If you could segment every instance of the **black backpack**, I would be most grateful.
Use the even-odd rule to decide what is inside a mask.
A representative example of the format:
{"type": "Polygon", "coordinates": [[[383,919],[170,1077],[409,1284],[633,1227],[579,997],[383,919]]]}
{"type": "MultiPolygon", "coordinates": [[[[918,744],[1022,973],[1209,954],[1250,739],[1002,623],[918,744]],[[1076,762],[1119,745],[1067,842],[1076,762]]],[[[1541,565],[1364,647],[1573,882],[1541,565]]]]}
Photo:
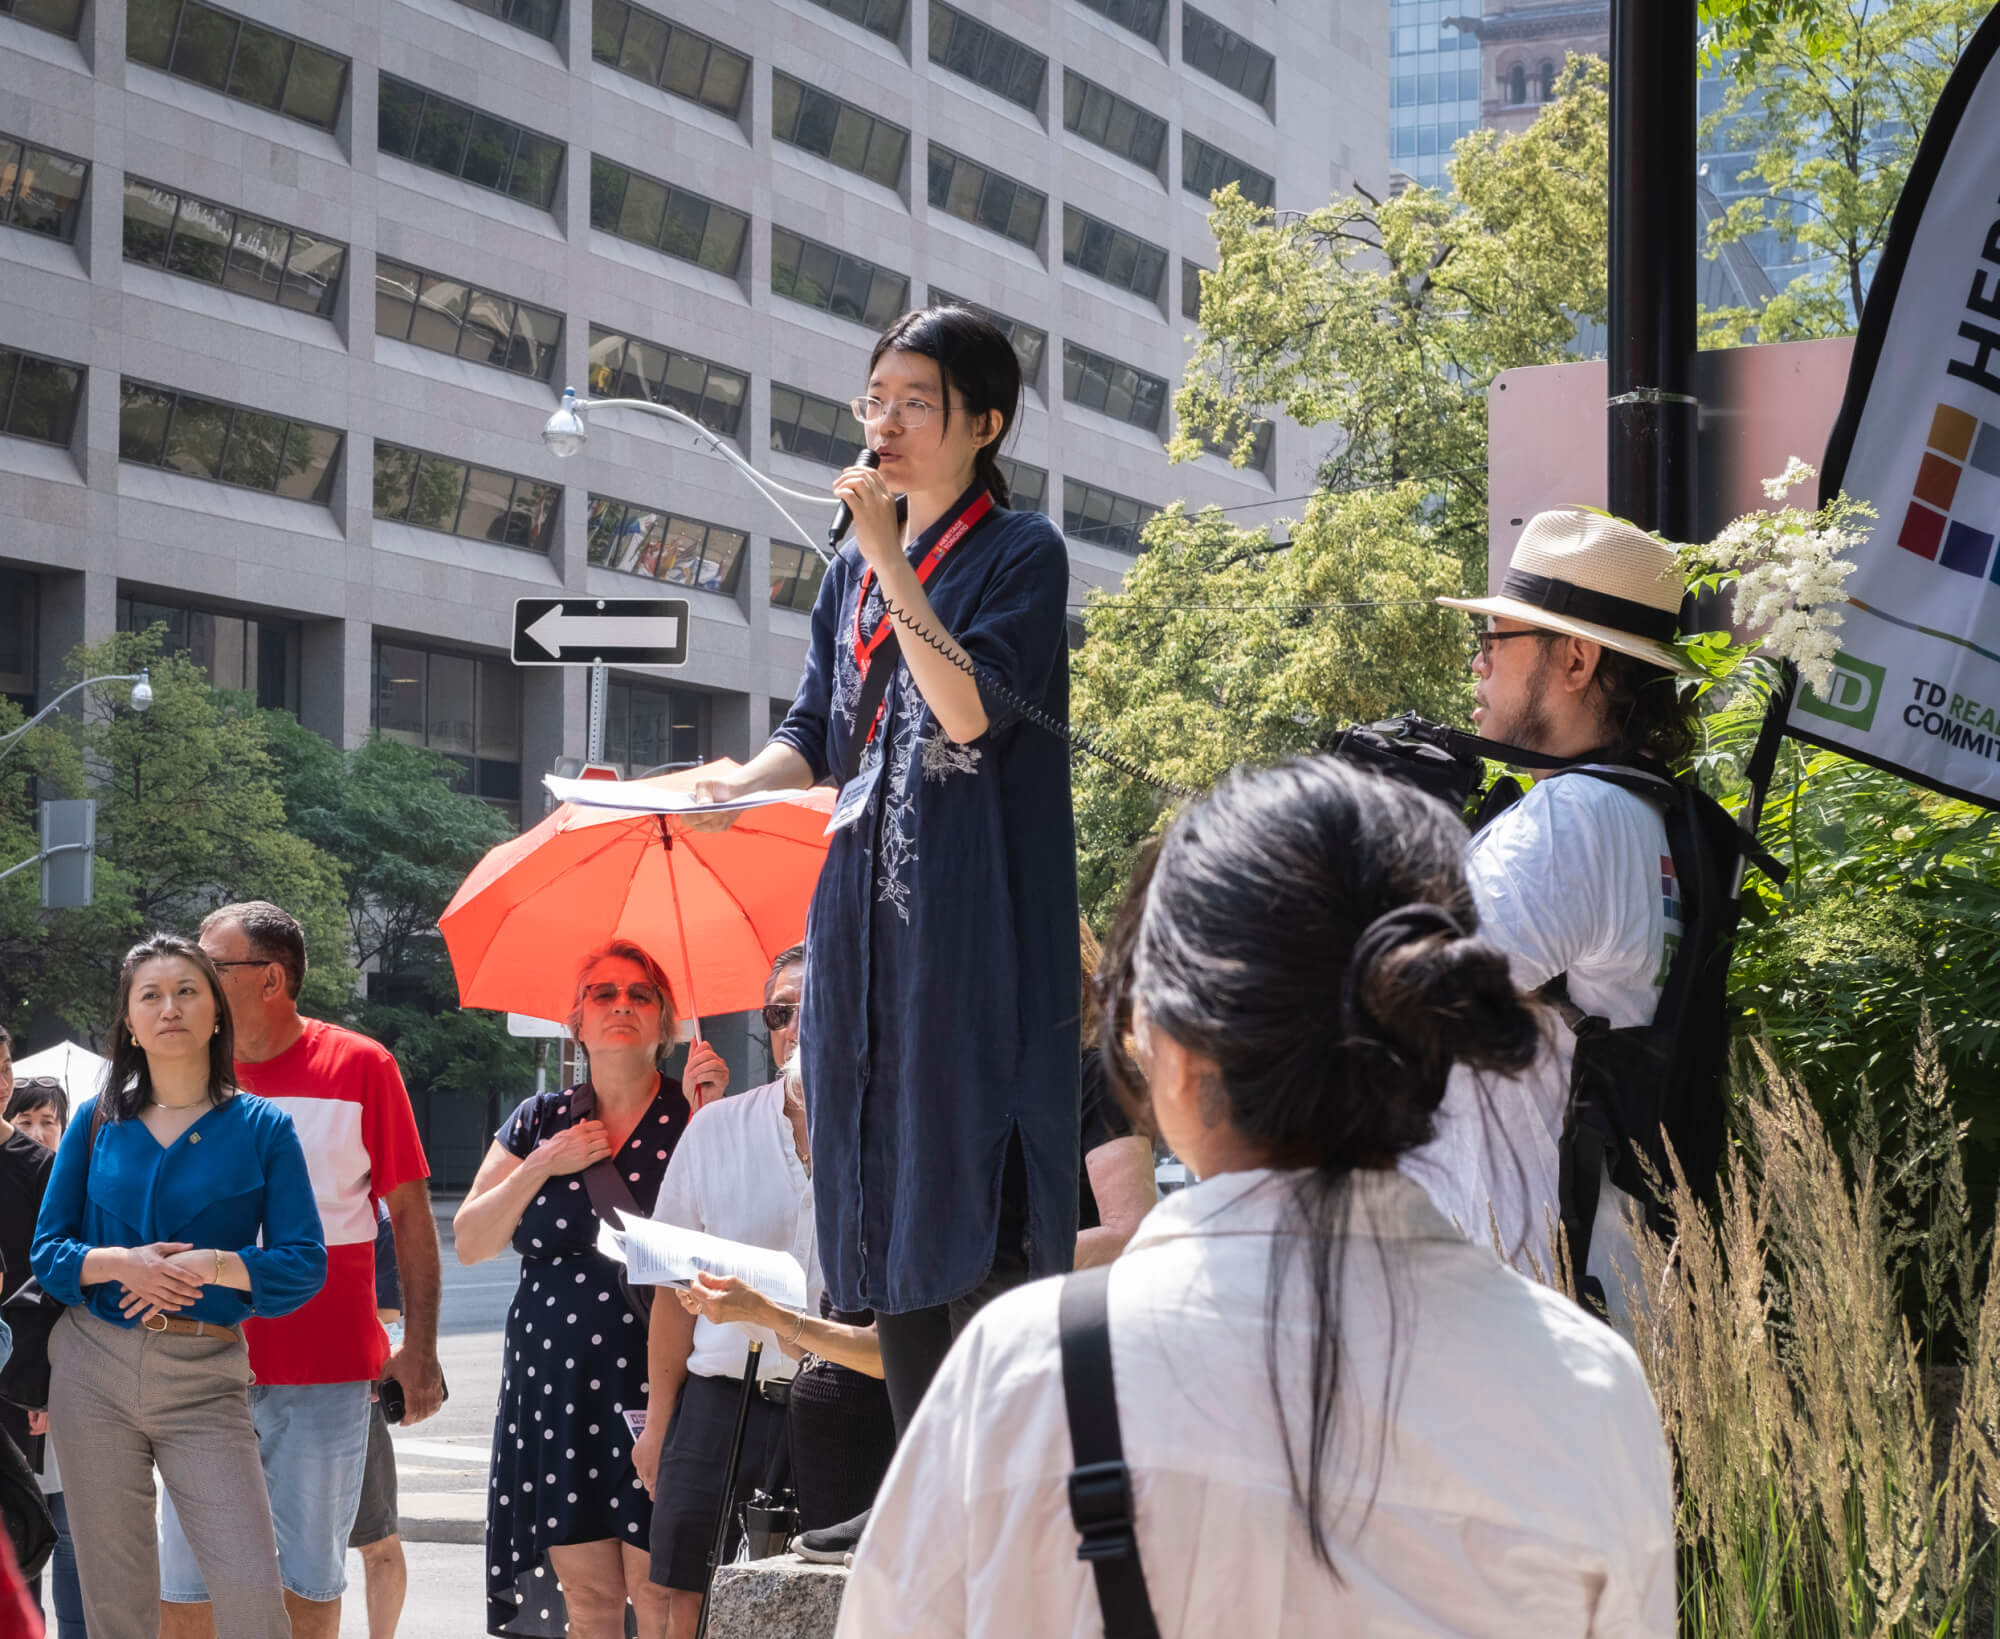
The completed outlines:
{"type": "Polygon", "coordinates": [[[1559,1145],[1559,1214],[1577,1294],[1601,1315],[1606,1310],[1602,1285],[1585,1274],[1604,1178],[1641,1202],[1650,1228],[1664,1236],[1671,1228],[1659,1186],[1671,1186],[1676,1164],[1698,1199],[1712,1200],[1727,1133],[1725,1081],[1729,1046],[1727,972],[1739,919],[1741,874],[1752,863],[1781,884],[1787,873],[1693,779],[1674,779],[1643,767],[1606,761],[1568,762],[1408,717],[1346,731],[1336,740],[1332,753],[1407,781],[1460,809],[1475,833],[1519,799],[1522,788],[1509,776],[1496,781],[1476,800],[1487,760],[1538,771],[1542,778],[1589,776],[1630,790],[1661,811],[1681,900],[1682,937],[1673,952],[1654,1017],[1648,1024],[1617,1029],[1573,1005],[1561,974],[1541,990],[1576,1036],[1570,1097],[1559,1145]]]}

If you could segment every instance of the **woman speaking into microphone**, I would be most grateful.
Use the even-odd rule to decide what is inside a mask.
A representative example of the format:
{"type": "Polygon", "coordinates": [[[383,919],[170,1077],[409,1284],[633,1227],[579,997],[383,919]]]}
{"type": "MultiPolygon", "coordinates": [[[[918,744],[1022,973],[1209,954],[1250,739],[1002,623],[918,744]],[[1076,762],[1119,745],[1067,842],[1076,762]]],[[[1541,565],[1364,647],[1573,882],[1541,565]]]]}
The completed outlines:
{"type": "Polygon", "coordinates": [[[1013,511],[996,456],[1018,413],[1022,380],[1013,347],[987,319],[960,307],[933,307],[898,318],[874,344],[866,392],[852,403],[879,464],[848,467],[832,487],[852,511],[853,533],[827,571],[813,610],[810,651],[792,707],[768,746],[738,773],[704,787],[710,800],[833,780],[841,786],[835,835],[810,908],[801,1026],[820,1257],[831,1301],[843,1311],[875,1310],[897,1428],[906,1427],[959,1326],[995,1291],[1070,1266],[1077,1214],[1079,973],[1074,831],[1065,741],[1020,719],[1023,704],[1067,721],[1066,545],[1045,515],[1013,511]]]}

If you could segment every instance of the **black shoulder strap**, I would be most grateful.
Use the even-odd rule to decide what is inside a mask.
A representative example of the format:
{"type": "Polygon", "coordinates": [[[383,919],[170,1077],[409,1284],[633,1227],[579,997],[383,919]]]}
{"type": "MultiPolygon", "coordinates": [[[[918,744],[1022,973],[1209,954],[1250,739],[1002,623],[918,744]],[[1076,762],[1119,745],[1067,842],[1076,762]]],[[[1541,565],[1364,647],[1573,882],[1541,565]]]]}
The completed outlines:
{"type": "Polygon", "coordinates": [[[1138,1550],[1130,1476],[1123,1457],[1108,1324],[1108,1279],[1112,1268],[1105,1264],[1065,1278],[1059,1302],[1059,1329],[1065,1404],[1075,1464],[1067,1480],[1071,1516],[1080,1537],[1078,1558],[1092,1564],[1107,1639],[1159,1639],[1138,1550]]]}
{"type": "Polygon", "coordinates": [[[900,658],[899,635],[892,629],[872,657],[862,681],[853,721],[846,740],[841,764],[837,772],[843,787],[858,773],[870,730],[874,722],[900,658]]]}

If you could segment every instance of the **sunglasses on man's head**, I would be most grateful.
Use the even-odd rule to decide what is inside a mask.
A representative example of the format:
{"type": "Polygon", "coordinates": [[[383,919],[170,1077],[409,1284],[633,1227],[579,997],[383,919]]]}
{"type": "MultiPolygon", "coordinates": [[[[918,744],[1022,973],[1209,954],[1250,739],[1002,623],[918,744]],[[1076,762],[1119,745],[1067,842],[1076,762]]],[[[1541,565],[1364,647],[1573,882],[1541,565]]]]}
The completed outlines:
{"type": "Polygon", "coordinates": [[[635,1006],[648,1007],[660,1005],[663,999],[660,991],[649,983],[641,982],[625,985],[604,982],[585,986],[584,995],[587,1000],[598,1005],[612,1005],[623,993],[635,1006]]]}
{"type": "Polygon", "coordinates": [[[762,1009],[762,1018],[768,1029],[774,1031],[783,1030],[791,1025],[798,1012],[798,1003],[774,1003],[765,1005],[762,1009]]]}

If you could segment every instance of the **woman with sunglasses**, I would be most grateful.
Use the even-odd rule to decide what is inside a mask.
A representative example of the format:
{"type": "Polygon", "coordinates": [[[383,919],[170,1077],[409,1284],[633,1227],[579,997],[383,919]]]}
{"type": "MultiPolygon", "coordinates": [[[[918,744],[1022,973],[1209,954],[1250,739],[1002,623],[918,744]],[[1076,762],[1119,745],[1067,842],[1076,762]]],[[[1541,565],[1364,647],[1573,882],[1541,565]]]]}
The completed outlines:
{"type": "MultiPolygon", "coordinates": [[[[487,1626],[489,1633],[623,1639],[628,1601],[636,1614],[640,1639],[660,1639],[666,1627],[666,1591],[649,1581],[650,1497],[632,1468],[633,1431],[625,1415],[646,1408],[646,1328],[629,1306],[614,1262],[597,1250],[597,1197],[633,1215],[649,1215],[671,1156],[691,1114],[681,1083],[660,1071],[678,1023],[672,993],[658,962],[637,944],[617,940],[586,957],[579,969],[569,1029],[588,1055],[589,1081],[524,1100],[498,1134],[453,1222],[457,1255],[470,1266],[511,1246],[521,1257],[519,1287],[506,1323],[487,1512],[487,1626]]],[[[699,1102],[724,1090],[728,1070],[706,1044],[696,1044],[686,1070],[699,1102]]]]}

